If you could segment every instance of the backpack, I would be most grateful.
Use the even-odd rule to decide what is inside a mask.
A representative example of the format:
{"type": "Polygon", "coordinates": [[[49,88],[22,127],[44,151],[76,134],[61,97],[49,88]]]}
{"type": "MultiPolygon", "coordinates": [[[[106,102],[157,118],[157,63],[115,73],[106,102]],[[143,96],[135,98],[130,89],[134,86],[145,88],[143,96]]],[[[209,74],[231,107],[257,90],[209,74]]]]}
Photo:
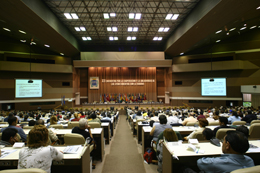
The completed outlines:
{"type": "Polygon", "coordinates": [[[144,154],[144,159],[149,165],[152,161],[153,157],[153,153],[154,153],[152,149],[150,148],[146,149],[146,152],[144,154]]]}

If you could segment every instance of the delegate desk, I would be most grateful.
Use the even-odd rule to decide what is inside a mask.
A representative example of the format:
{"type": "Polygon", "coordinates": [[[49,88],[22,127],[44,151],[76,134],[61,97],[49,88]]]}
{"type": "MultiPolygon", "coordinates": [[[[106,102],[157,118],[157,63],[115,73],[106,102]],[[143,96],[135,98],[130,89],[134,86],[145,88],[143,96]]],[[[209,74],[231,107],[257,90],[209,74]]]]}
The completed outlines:
{"type": "Polygon", "coordinates": [[[101,127],[103,128],[104,134],[105,139],[107,139],[106,142],[106,144],[109,144],[110,140],[110,124],[108,123],[101,123],[101,127]]]}
{"type": "MultiPolygon", "coordinates": [[[[95,129],[91,129],[91,132],[95,141],[96,145],[96,150],[94,152],[94,159],[97,160],[101,159],[101,161],[103,160],[105,151],[104,150],[104,130],[101,128],[93,128],[95,129]]],[[[68,133],[71,133],[71,129],[54,129],[53,132],[60,138],[64,138],[64,135],[68,133]]],[[[28,134],[31,129],[23,129],[26,135],[28,134]]]]}
{"type": "MultiPolygon", "coordinates": [[[[63,155],[63,159],[60,161],[53,161],[52,164],[51,168],[51,172],[55,173],[56,172],[69,173],[73,172],[82,173],[90,173],[90,169],[92,169],[92,166],[90,166],[90,150],[88,146],[84,147],[82,147],[78,152],[77,154],[65,154],[63,155]]],[[[20,148],[5,147],[4,150],[16,150],[16,151],[8,155],[3,158],[0,158],[0,170],[9,169],[17,169],[18,162],[19,156],[20,148]]],[[[65,146],[55,146],[56,150],[62,151],[67,147],[65,146]]]]}
{"type": "Polygon", "coordinates": [[[145,126],[149,126],[149,124],[142,124],[142,122],[138,122],[137,132],[137,136],[138,142],[142,141],[142,127],[145,126]]]}
{"type": "MultiPolygon", "coordinates": [[[[192,168],[197,167],[197,160],[203,157],[217,157],[224,153],[222,153],[222,144],[221,142],[221,147],[218,147],[208,142],[198,144],[200,150],[206,151],[202,154],[200,153],[196,153],[192,150],[187,149],[189,144],[188,143],[182,144],[178,144],[173,142],[163,143],[163,166],[162,164],[163,173],[167,173],[178,172],[179,169],[183,166],[190,167],[192,168]],[[177,156],[179,160],[178,160],[174,157],[177,156]]],[[[260,148],[254,149],[250,148],[246,154],[247,155],[251,157],[254,161],[256,166],[260,164],[260,158],[259,160],[260,152],[260,148]]],[[[260,147],[260,142],[259,140],[255,141],[251,140],[253,141],[249,141],[249,143],[254,145],[260,147]]]]}

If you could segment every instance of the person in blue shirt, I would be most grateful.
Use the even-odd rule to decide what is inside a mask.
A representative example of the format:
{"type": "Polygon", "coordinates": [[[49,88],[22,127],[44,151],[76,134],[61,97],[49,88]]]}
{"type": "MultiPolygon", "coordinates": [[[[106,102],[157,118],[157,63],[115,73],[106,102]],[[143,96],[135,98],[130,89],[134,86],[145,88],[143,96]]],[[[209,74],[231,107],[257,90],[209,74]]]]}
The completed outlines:
{"type": "Polygon", "coordinates": [[[231,124],[235,121],[241,121],[241,119],[239,115],[238,115],[236,111],[233,111],[232,114],[228,119],[229,123],[231,124]]]}
{"type": "Polygon", "coordinates": [[[206,173],[226,173],[231,172],[237,169],[240,169],[255,166],[253,160],[248,156],[244,155],[245,153],[249,148],[249,143],[247,138],[243,133],[236,131],[227,131],[227,133],[224,139],[222,147],[222,152],[225,153],[220,156],[222,157],[204,157],[200,159],[197,160],[197,165],[200,170],[205,172],[206,173]]]}
{"type": "Polygon", "coordinates": [[[8,118],[7,116],[4,120],[4,122],[8,122],[8,120],[9,118],[14,116],[14,114],[13,113],[9,113],[8,118]]]}
{"type": "Polygon", "coordinates": [[[22,128],[18,127],[17,126],[17,117],[13,116],[14,117],[9,117],[8,122],[9,126],[5,128],[2,128],[1,131],[2,133],[5,129],[9,128],[13,128],[17,130],[19,135],[20,135],[20,136],[22,140],[22,141],[26,142],[27,141],[27,137],[22,128]]]}

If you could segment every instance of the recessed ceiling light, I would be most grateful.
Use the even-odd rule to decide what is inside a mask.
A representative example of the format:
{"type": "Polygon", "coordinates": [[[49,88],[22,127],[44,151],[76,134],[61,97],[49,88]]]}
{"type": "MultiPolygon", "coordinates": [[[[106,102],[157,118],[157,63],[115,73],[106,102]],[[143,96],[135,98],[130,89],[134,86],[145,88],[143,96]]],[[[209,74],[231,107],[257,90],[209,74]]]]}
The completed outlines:
{"type": "Polygon", "coordinates": [[[249,28],[251,29],[258,27],[256,25],[251,27],[249,28]]]}
{"type": "Polygon", "coordinates": [[[236,29],[237,28],[233,28],[229,30],[230,32],[236,29]]]}
{"type": "Polygon", "coordinates": [[[62,54],[61,52],[60,55],[64,56],[63,52],[62,54]]]}
{"type": "Polygon", "coordinates": [[[78,17],[76,13],[71,13],[72,18],[74,19],[78,19],[78,17]]]}
{"type": "Polygon", "coordinates": [[[173,14],[167,14],[166,18],[164,19],[169,20],[172,18],[173,14]]]}
{"type": "Polygon", "coordinates": [[[158,40],[162,40],[162,37],[158,37],[158,40]]]}
{"type": "Polygon", "coordinates": [[[221,30],[218,31],[214,33],[217,34],[223,31],[221,30]]]}
{"type": "Polygon", "coordinates": [[[24,43],[27,41],[25,40],[19,40],[24,43]]]}
{"type": "Polygon", "coordinates": [[[229,35],[229,32],[227,32],[226,35],[229,35]]]}
{"type": "Polygon", "coordinates": [[[247,24],[244,24],[244,26],[247,26],[247,24]]]}
{"type": "Polygon", "coordinates": [[[164,32],[168,32],[170,28],[169,27],[165,27],[167,28],[164,28],[164,32]]]}
{"type": "Polygon", "coordinates": [[[131,39],[130,35],[128,38],[127,36],[127,40],[131,40],[131,39]]]}
{"type": "Polygon", "coordinates": [[[7,28],[2,28],[5,30],[10,32],[11,30],[7,28]]]}
{"type": "Polygon", "coordinates": [[[117,27],[112,27],[113,32],[116,32],[117,31],[117,27]]]}
{"type": "Polygon", "coordinates": [[[81,31],[86,31],[86,28],[84,27],[80,27],[81,31]]]}
{"type": "Polygon", "coordinates": [[[216,41],[217,43],[221,41],[222,40],[218,40],[216,41]]]}
{"type": "Polygon", "coordinates": [[[136,13],[135,18],[136,19],[141,19],[141,13],[136,13]]]}
{"type": "Polygon", "coordinates": [[[138,27],[134,27],[133,30],[133,32],[137,32],[138,31],[138,27]]]}
{"type": "Polygon", "coordinates": [[[164,30],[163,26],[162,28],[161,26],[158,31],[159,32],[163,32],[164,30]]]}
{"type": "Polygon", "coordinates": [[[46,47],[51,47],[49,45],[45,44],[43,45],[46,47]]]}
{"type": "Polygon", "coordinates": [[[30,43],[36,45],[36,43],[34,42],[32,42],[30,43]]]}
{"type": "Polygon", "coordinates": [[[243,30],[247,28],[248,27],[244,27],[240,28],[240,30],[243,30]]]}
{"type": "Polygon", "coordinates": [[[136,37],[133,37],[130,39],[135,40],[136,40],[136,37]]]}
{"type": "Polygon", "coordinates": [[[260,6],[255,9],[259,10],[260,8],[260,6]]]}
{"type": "Polygon", "coordinates": [[[26,34],[26,32],[21,30],[17,30],[21,33],[26,34]]]}
{"type": "Polygon", "coordinates": [[[172,20],[176,20],[178,18],[179,14],[174,14],[172,18],[170,19],[172,20]]]}
{"type": "Polygon", "coordinates": [[[81,31],[79,27],[74,27],[76,31],[81,31]]]}
{"type": "Polygon", "coordinates": [[[116,13],[110,13],[110,17],[116,17],[116,13]]]}
{"type": "Polygon", "coordinates": [[[71,15],[68,13],[64,13],[65,17],[68,19],[72,19],[71,15]]]}
{"type": "Polygon", "coordinates": [[[118,40],[118,37],[114,37],[114,40],[118,40]]]}
{"type": "Polygon", "coordinates": [[[103,13],[104,19],[109,19],[109,14],[107,13],[103,13]]]}
{"type": "Polygon", "coordinates": [[[92,38],[91,37],[87,37],[87,40],[92,40],[92,38]]]}
{"type": "Polygon", "coordinates": [[[183,52],[181,53],[179,54],[182,55],[185,53],[183,52]]]}
{"type": "Polygon", "coordinates": [[[110,41],[114,40],[114,37],[109,37],[109,40],[112,40],[110,41]]]}
{"type": "Polygon", "coordinates": [[[107,31],[112,31],[112,28],[111,27],[107,27],[107,31]]]}
{"type": "Polygon", "coordinates": [[[135,14],[133,13],[129,13],[129,19],[134,19],[135,14]]]}
{"type": "Polygon", "coordinates": [[[82,41],[83,39],[84,41],[88,39],[86,37],[82,37],[82,41]]]}
{"type": "Polygon", "coordinates": [[[128,32],[132,32],[133,28],[132,27],[128,27],[128,32]]]}
{"type": "Polygon", "coordinates": [[[153,40],[158,40],[158,37],[154,37],[153,40]]]}

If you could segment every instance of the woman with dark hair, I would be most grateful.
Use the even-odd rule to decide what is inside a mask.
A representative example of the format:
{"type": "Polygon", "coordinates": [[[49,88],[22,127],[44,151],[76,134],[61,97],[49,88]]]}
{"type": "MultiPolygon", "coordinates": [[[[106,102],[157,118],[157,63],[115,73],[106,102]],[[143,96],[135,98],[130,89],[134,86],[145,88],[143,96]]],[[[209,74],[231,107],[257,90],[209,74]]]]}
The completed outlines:
{"type": "Polygon", "coordinates": [[[213,138],[214,136],[214,134],[212,130],[208,128],[205,128],[202,133],[204,137],[204,139],[209,140],[213,138]]]}
{"type": "Polygon", "coordinates": [[[37,168],[41,169],[49,173],[51,172],[51,168],[52,160],[62,160],[63,158],[63,153],[51,146],[47,146],[48,138],[49,140],[48,133],[48,129],[43,125],[37,125],[32,129],[31,129],[28,135],[28,148],[22,148],[19,153],[18,168],[18,169],[37,168]]]}
{"type": "Polygon", "coordinates": [[[159,140],[158,139],[159,134],[163,132],[166,128],[172,128],[172,126],[167,124],[167,119],[165,115],[160,115],[159,120],[160,124],[155,124],[152,129],[150,133],[150,137],[151,136],[154,138],[151,140],[155,141],[159,140]]]}
{"type": "Polygon", "coordinates": [[[241,121],[241,119],[239,115],[238,115],[236,111],[233,111],[232,114],[228,119],[229,123],[231,124],[235,121],[241,121]]]}
{"type": "Polygon", "coordinates": [[[186,140],[193,139],[197,133],[201,132],[206,128],[204,127],[208,126],[208,122],[206,118],[200,118],[199,121],[199,128],[195,130],[189,135],[185,137],[184,136],[184,140],[186,140]]]}

